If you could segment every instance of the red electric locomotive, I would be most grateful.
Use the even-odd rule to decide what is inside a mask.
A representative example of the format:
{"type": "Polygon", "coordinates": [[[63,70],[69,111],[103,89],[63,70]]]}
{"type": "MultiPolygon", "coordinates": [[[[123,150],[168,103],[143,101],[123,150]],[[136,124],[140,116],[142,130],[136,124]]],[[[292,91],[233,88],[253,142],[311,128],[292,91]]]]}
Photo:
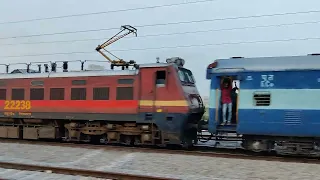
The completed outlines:
{"type": "Polygon", "coordinates": [[[38,72],[31,73],[28,64],[27,73],[8,73],[0,75],[0,137],[5,138],[40,139],[63,139],[69,141],[86,141],[99,140],[108,143],[143,144],[161,145],[170,144],[181,144],[190,145],[193,140],[197,141],[197,124],[200,120],[204,112],[204,105],[195,85],[194,78],[190,70],[183,68],[184,60],[180,58],[169,58],[166,63],[158,63],[137,65],[134,61],[127,62],[123,60],[112,61],[100,50],[120,38],[135,31],[131,26],[124,26],[123,30],[130,30],[126,34],[109,40],[103,45],[96,47],[98,51],[111,62],[111,70],[83,70],[83,61],[81,71],[73,72],[68,70],[68,62],[63,62],[63,72],[57,72],[55,63],[51,63],[51,72],[45,64],[45,72],[41,72],[41,65],[38,72]],[[119,65],[123,70],[112,70],[119,65]],[[134,69],[129,70],[132,65],[134,69]]]}

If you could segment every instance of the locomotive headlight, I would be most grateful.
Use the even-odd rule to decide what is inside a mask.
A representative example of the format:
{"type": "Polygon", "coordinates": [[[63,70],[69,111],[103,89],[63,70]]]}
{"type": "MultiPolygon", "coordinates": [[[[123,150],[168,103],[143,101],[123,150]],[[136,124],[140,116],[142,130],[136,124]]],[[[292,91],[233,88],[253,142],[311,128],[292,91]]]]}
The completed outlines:
{"type": "Polygon", "coordinates": [[[192,97],[190,98],[191,106],[198,107],[199,107],[199,102],[197,98],[192,97]]]}

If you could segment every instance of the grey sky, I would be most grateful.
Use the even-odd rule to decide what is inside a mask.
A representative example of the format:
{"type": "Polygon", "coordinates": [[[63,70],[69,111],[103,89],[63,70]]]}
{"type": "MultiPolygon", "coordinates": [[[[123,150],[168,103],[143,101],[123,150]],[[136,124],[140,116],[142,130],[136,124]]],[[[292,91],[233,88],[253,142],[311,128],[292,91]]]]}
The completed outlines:
{"type": "MultiPolygon", "coordinates": [[[[302,11],[319,10],[320,0],[263,0],[216,0],[218,1],[187,5],[105,14],[51,20],[9,24],[0,24],[0,38],[14,36],[82,30],[108,28],[120,28],[121,25],[128,24],[135,26],[139,25],[221,18],[302,11]]],[[[157,56],[162,60],[174,56],[180,56],[186,60],[186,67],[192,70],[197,81],[197,85],[202,95],[208,95],[210,82],[205,79],[205,70],[207,65],[217,58],[228,58],[234,56],[254,57],[259,56],[271,56],[304,55],[319,52],[318,46],[319,40],[279,42],[197,47],[153,50],[113,52],[118,56],[128,60],[133,59],[140,63],[155,62],[157,56]]],[[[0,39],[0,56],[9,56],[29,54],[41,54],[63,52],[93,51],[91,54],[79,54],[44,56],[5,58],[1,58],[1,63],[6,63],[46,61],[77,60],[83,59],[104,60],[104,58],[94,50],[96,46],[115,34],[118,30],[105,31],[34,37],[30,38],[0,39]],[[19,45],[19,43],[26,42],[90,39],[92,38],[101,38],[101,40],[65,43],[19,45]],[[16,43],[16,46],[2,46],[2,44],[16,43]]],[[[130,49],[187,45],[250,41],[286,39],[296,38],[319,37],[320,22],[316,24],[311,24],[239,30],[210,32],[169,36],[126,38],[112,45],[107,49],[130,49]]],[[[44,0],[12,1],[0,0],[0,22],[4,22],[47,17],[114,10],[184,2],[188,0],[170,0],[152,1],[148,0],[128,1],[113,1],[97,0],[93,1],[59,0],[54,1],[44,0]]],[[[138,28],[138,36],[153,34],[174,33],[179,32],[203,30],[232,28],[289,23],[315,21],[320,20],[320,13],[303,14],[269,17],[196,23],[138,28]]],[[[105,66],[110,66],[106,61],[105,66]]],[[[77,64],[76,68],[81,66],[77,64]]]]}

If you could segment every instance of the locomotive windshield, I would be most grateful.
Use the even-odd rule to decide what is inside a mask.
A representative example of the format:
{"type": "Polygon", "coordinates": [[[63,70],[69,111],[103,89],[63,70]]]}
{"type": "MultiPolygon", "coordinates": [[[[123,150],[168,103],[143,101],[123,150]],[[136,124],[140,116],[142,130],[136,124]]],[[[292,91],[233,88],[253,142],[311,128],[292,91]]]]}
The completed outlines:
{"type": "Polygon", "coordinates": [[[179,73],[179,78],[181,82],[191,84],[195,84],[195,80],[193,75],[191,71],[187,69],[183,68],[180,68],[179,66],[178,75],[179,73]]]}

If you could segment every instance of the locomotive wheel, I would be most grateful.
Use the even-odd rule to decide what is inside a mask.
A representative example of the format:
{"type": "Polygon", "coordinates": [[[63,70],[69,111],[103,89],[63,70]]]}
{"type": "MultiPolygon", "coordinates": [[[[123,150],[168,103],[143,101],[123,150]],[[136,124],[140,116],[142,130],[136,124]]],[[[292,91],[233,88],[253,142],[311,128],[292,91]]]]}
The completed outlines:
{"type": "Polygon", "coordinates": [[[63,136],[63,141],[68,142],[70,141],[69,133],[68,129],[65,129],[64,138],[63,136]]]}

